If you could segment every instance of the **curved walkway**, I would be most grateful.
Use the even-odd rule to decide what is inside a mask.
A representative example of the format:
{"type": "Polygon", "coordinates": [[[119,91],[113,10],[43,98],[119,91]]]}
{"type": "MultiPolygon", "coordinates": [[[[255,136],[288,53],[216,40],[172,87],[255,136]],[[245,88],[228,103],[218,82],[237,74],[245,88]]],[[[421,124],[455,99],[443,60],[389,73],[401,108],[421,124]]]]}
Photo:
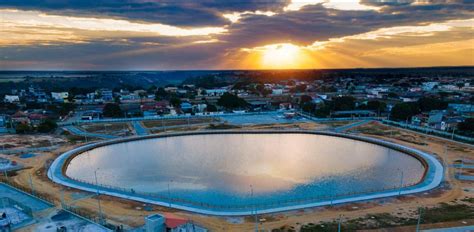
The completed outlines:
{"type": "Polygon", "coordinates": [[[95,137],[103,139],[113,139],[118,138],[117,136],[102,134],[94,133],[90,133],[82,130],[74,126],[65,126],[63,128],[71,133],[82,136],[93,137],[95,137]]]}
{"type": "Polygon", "coordinates": [[[147,129],[143,127],[140,121],[133,121],[131,122],[137,135],[147,135],[149,134],[147,129]]]}
{"type": "Polygon", "coordinates": [[[143,195],[98,186],[73,180],[64,175],[63,168],[70,158],[85,151],[98,147],[127,141],[131,141],[150,138],[154,138],[212,133],[216,134],[221,133],[302,133],[335,136],[363,141],[380,145],[415,155],[424,160],[428,167],[424,180],[419,184],[401,189],[389,190],[385,192],[379,192],[352,196],[339,199],[328,199],[320,201],[305,203],[293,203],[292,205],[276,206],[270,208],[258,209],[258,214],[295,210],[306,208],[346,203],[355,202],[387,197],[392,197],[401,195],[418,193],[430,190],[439,186],[443,179],[444,169],[441,163],[433,156],[427,153],[408,147],[378,139],[367,137],[335,133],[331,132],[321,132],[298,130],[279,131],[271,130],[254,131],[230,130],[224,131],[208,131],[175,133],[163,134],[124,138],[89,144],[73,149],[61,155],[53,162],[48,171],[48,177],[54,182],[70,187],[92,192],[148,203],[204,214],[223,216],[234,216],[251,215],[255,214],[255,210],[247,208],[240,210],[226,210],[201,207],[194,205],[188,205],[184,203],[167,202],[162,200],[143,195]]]}

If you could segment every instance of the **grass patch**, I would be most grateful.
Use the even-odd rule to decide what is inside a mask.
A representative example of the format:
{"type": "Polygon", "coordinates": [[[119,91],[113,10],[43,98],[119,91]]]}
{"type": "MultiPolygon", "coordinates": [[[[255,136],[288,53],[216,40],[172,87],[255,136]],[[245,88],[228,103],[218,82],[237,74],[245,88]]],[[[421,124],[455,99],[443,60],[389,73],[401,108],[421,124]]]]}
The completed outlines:
{"type": "Polygon", "coordinates": [[[239,126],[228,124],[223,123],[221,124],[210,124],[206,129],[222,130],[225,129],[233,129],[242,128],[239,126]]]}
{"type": "MultiPolygon", "coordinates": [[[[367,229],[374,229],[387,228],[399,226],[416,225],[418,218],[417,214],[412,218],[399,217],[389,213],[383,213],[379,214],[369,214],[364,217],[350,220],[341,223],[341,227],[342,231],[351,231],[367,229]]],[[[428,224],[462,220],[474,218],[474,207],[462,204],[449,204],[443,203],[436,207],[424,209],[422,210],[421,219],[421,224],[428,224]]],[[[301,227],[301,232],[322,232],[337,231],[338,227],[338,223],[335,221],[330,222],[322,222],[318,224],[309,223],[301,227]]],[[[461,201],[472,203],[474,202],[474,198],[466,198],[461,201]]]]}
{"type": "Polygon", "coordinates": [[[148,128],[160,127],[167,126],[174,126],[192,124],[209,123],[213,122],[217,122],[220,120],[217,118],[211,118],[205,117],[207,118],[199,118],[179,119],[174,119],[154,120],[149,120],[143,121],[143,125],[148,128]]]}

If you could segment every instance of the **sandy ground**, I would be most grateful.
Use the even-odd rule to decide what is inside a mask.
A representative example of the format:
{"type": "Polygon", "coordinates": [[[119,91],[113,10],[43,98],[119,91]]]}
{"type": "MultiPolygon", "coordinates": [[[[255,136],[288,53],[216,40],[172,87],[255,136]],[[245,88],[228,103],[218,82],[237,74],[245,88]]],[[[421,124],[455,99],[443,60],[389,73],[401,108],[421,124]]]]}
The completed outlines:
{"type": "MultiPolygon", "coordinates": [[[[396,213],[400,216],[402,215],[413,216],[419,206],[431,207],[443,202],[455,201],[467,197],[474,197],[474,183],[459,181],[454,178],[455,169],[448,167],[445,178],[447,187],[439,188],[426,193],[374,201],[340,205],[331,207],[324,207],[265,215],[259,215],[266,220],[261,226],[267,230],[284,226],[291,226],[298,229],[302,224],[336,220],[342,214],[344,220],[362,217],[369,213],[396,213]],[[470,188],[471,192],[463,191],[470,188]]],[[[142,225],[144,216],[154,213],[165,212],[173,212],[181,217],[188,218],[197,223],[214,231],[254,231],[253,217],[231,218],[206,216],[154,206],[152,211],[145,211],[144,204],[106,196],[101,196],[102,208],[106,215],[109,222],[131,226],[137,226],[142,225]]],[[[431,137],[424,136],[408,131],[401,130],[396,128],[383,126],[377,123],[372,123],[352,130],[352,132],[359,130],[362,134],[385,139],[428,152],[437,155],[444,164],[450,164],[462,158],[474,159],[474,147],[431,137]],[[372,130],[393,131],[391,134],[375,135],[372,130]]],[[[64,146],[54,152],[28,159],[20,159],[16,157],[11,158],[31,168],[23,170],[16,176],[12,178],[15,182],[24,186],[29,186],[29,174],[33,175],[33,180],[36,191],[53,196],[58,202],[62,194],[66,202],[91,211],[97,211],[97,199],[90,197],[74,201],[73,194],[77,195],[80,191],[67,188],[57,185],[48,180],[45,174],[44,165],[66,150],[71,149],[73,146],[64,146]]],[[[325,129],[327,125],[311,123],[287,124],[260,126],[254,126],[250,129],[273,128],[294,128],[295,126],[306,129],[325,129]]],[[[463,222],[452,222],[439,225],[423,225],[423,228],[446,226],[463,226],[463,222]]],[[[383,231],[413,231],[414,227],[401,227],[383,231]]],[[[474,220],[467,220],[467,224],[474,224],[474,220]]]]}
{"type": "Polygon", "coordinates": [[[58,144],[62,144],[66,141],[60,136],[46,135],[39,134],[31,135],[18,135],[0,135],[0,154],[2,149],[20,149],[25,148],[42,147],[46,147],[58,144]]]}

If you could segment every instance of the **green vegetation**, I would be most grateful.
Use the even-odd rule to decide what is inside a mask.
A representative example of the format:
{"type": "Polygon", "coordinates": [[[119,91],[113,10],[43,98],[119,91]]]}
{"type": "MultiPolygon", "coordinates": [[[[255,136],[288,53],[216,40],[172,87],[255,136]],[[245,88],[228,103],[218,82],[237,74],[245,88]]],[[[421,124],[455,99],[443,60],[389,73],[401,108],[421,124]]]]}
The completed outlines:
{"type": "Polygon", "coordinates": [[[410,120],[412,116],[413,116],[419,113],[419,108],[417,104],[415,103],[400,103],[398,104],[397,104],[393,107],[390,115],[390,119],[392,120],[399,121],[403,121],[410,120]]]}
{"type": "Polygon", "coordinates": [[[400,103],[395,105],[392,110],[390,119],[397,121],[401,121],[410,120],[411,117],[421,112],[428,112],[434,110],[442,110],[447,109],[448,103],[437,98],[427,97],[423,97],[416,102],[400,103]]]}
{"type": "Polygon", "coordinates": [[[37,131],[41,133],[48,133],[54,131],[58,126],[55,121],[48,119],[40,123],[37,128],[37,131]]]}
{"type": "MultiPolygon", "coordinates": [[[[418,215],[414,215],[414,217],[409,218],[403,217],[399,217],[389,213],[382,213],[378,214],[369,214],[364,217],[341,222],[341,231],[351,231],[369,229],[374,229],[387,228],[399,226],[417,225],[418,215]]],[[[451,204],[441,203],[439,206],[432,208],[421,209],[421,224],[429,224],[433,223],[454,221],[474,218],[474,207],[462,204],[451,204]]],[[[301,232],[322,232],[337,231],[338,224],[336,220],[331,222],[322,222],[318,224],[310,223],[302,226],[301,232]]],[[[470,202],[470,198],[465,201],[470,202]]]]}
{"type": "Polygon", "coordinates": [[[17,124],[15,129],[17,134],[24,134],[28,133],[32,131],[32,129],[29,125],[21,123],[19,124],[17,124]]]}
{"type": "Polygon", "coordinates": [[[237,129],[242,127],[234,125],[233,125],[222,123],[220,124],[211,124],[205,129],[214,129],[218,130],[229,129],[237,129]]]}
{"type": "Polygon", "coordinates": [[[228,93],[224,93],[218,100],[217,104],[227,109],[234,109],[243,108],[247,106],[248,104],[245,100],[241,98],[236,95],[228,93]]]}
{"type": "Polygon", "coordinates": [[[470,135],[474,135],[474,118],[467,118],[465,121],[458,124],[457,129],[463,134],[470,135]]]}
{"type": "Polygon", "coordinates": [[[114,103],[108,103],[104,106],[103,111],[103,116],[106,117],[118,118],[123,116],[123,113],[118,104],[114,103]]]}

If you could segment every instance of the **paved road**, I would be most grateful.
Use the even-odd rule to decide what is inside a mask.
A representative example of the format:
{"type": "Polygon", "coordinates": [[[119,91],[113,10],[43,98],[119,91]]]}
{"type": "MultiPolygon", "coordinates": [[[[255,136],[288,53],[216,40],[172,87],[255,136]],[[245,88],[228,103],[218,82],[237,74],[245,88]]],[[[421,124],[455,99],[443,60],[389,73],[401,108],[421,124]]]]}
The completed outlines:
{"type": "Polygon", "coordinates": [[[333,130],[336,132],[341,132],[349,129],[355,127],[359,126],[372,122],[372,120],[365,120],[361,121],[349,124],[334,128],[333,130]]]}
{"type": "Polygon", "coordinates": [[[147,129],[143,127],[141,123],[138,121],[133,121],[131,122],[137,135],[147,135],[149,134],[147,129]]]}
{"type": "Polygon", "coordinates": [[[456,175],[457,179],[462,180],[470,181],[474,181],[474,176],[466,175],[456,175]]]}
{"type": "Polygon", "coordinates": [[[84,131],[74,126],[64,126],[66,127],[62,127],[72,133],[77,135],[91,137],[95,137],[105,139],[110,139],[119,138],[116,136],[103,134],[91,133],[84,131]]]}
{"type": "Polygon", "coordinates": [[[420,231],[427,232],[469,232],[474,231],[474,226],[465,226],[463,227],[458,227],[446,228],[432,229],[426,230],[422,230],[420,231]]]}

